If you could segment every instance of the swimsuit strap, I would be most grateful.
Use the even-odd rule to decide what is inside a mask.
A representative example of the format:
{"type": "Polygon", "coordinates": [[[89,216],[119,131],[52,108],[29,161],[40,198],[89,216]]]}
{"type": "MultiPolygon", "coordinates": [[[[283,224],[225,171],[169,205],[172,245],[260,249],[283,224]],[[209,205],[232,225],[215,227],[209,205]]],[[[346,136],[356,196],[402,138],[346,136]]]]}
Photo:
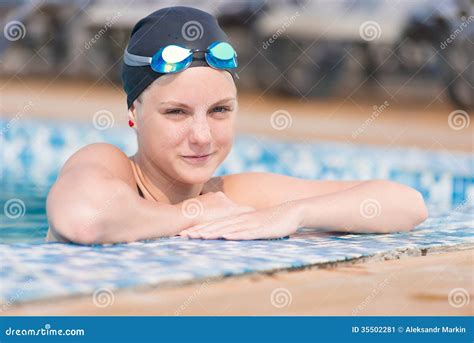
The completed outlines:
{"type": "Polygon", "coordinates": [[[139,195],[140,196],[145,199],[144,195],[138,184],[138,183],[136,184],[139,195]]]}
{"type": "Polygon", "coordinates": [[[141,177],[141,172],[137,166],[136,166],[134,161],[132,158],[130,161],[137,186],[137,188],[139,195],[146,199],[145,194],[150,198],[158,202],[158,200],[149,192],[145,186],[141,177]]]}

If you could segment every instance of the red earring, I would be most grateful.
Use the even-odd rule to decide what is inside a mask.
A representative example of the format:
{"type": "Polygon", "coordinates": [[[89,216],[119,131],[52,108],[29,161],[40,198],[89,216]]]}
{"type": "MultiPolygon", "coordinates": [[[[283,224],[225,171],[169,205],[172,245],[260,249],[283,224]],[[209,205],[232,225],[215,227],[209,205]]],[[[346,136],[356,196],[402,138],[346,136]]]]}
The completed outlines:
{"type": "Polygon", "coordinates": [[[129,120],[128,123],[130,127],[133,127],[134,126],[134,122],[131,120],[129,120]]]}

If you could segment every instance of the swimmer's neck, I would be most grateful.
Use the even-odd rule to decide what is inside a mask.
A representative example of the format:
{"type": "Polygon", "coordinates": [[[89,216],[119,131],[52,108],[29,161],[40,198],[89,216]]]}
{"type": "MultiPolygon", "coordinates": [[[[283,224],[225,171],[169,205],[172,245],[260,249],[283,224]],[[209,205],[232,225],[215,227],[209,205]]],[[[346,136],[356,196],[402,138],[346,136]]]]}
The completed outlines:
{"type": "Polygon", "coordinates": [[[137,183],[144,192],[148,193],[150,197],[157,201],[162,203],[175,204],[180,203],[188,199],[199,196],[203,190],[203,184],[197,184],[193,185],[181,183],[171,179],[167,176],[154,164],[144,159],[145,158],[138,153],[128,158],[135,165],[134,176],[137,183]]]}

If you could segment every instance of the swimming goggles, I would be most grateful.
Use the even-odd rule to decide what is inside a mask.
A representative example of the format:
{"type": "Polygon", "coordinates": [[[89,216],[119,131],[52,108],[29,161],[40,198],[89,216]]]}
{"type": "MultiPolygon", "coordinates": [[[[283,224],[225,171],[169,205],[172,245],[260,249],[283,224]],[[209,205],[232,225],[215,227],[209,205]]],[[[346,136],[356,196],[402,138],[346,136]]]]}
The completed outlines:
{"type": "Polygon", "coordinates": [[[142,56],[131,54],[126,48],[124,55],[124,63],[129,66],[145,66],[150,65],[155,72],[164,73],[172,73],[179,72],[189,67],[193,59],[194,53],[200,52],[204,52],[205,59],[208,65],[216,69],[232,69],[237,67],[237,55],[233,47],[228,42],[214,42],[205,50],[185,48],[177,45],[169,45],[160,49],[151,57],[142,56]]]}

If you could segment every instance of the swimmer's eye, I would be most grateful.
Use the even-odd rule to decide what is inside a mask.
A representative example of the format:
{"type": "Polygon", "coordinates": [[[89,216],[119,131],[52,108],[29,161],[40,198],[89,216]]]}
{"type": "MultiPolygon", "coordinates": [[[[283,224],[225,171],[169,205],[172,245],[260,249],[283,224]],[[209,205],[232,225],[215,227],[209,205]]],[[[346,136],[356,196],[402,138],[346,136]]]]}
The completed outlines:
{"type": "Polygon", "coordinates": [[[216,106],[213,110],[213,112],[218,112],[222,113],[226,112],[231,111],[231,108],[227,106],[216,106]]]}
{"type": "MultiPolygon", "coordinates": [[[[211,110],[211,114],[213,114],[223,116],[227,116],[227,113],[232,111],[232,108],[228,106],[216,106],[211,110]]],[[[169,109],[164,112],[167,115],[174,115],[172,116],[181,115],[185,115],[188,113],[183,110],[178,108],[174,108],[176,109],[169,109]]]]}
{"type": "Polygon", "coordinates": [[[165,110],[165,114],[176,114],[174,115],[181,114],[186,114],[183,110],[179,109],[171,109],[166,111],[165,110]]]}
{"type": "Polygon", "coordinates": [[[225,119],[229,117],[230,113],[232,110],[232,108],[228,106],[217,106],[212,109],[211,113],[210,113],[213,118],[218,119],[225,119]]]}

